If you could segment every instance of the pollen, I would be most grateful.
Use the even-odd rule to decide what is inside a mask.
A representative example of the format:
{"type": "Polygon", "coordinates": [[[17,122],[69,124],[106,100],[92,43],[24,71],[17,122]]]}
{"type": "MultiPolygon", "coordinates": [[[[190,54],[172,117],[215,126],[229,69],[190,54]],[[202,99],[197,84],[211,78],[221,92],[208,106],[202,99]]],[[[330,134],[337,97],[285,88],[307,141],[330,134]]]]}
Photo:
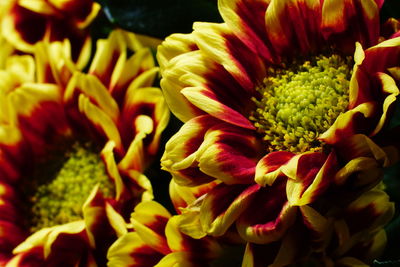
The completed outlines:
{"type": "Polygon", "coordinates": [[[317,138],[329,128],[340,114],[346,111],[348,105],[349,91],[349,82],[352,72],[352,58],[334,54],[330,56],[319,55],[303,61],[297,60],[285,68],[271,69],[261,85],[256,88],[261,97],[252,99],[256,105],[256,109],[249,117],[265,141],[270,152],[280,150],[290,151],[295,153],[309,151],[321,151],[324,144],[317,138]]]}
{"type": "Polygon", "coordinates": [[[41,184],[36,185],[33,193],[30,198],[31,206],[30,230],[34,232],[45,227],[49,227],[82,219],[82,207],[95,185],[99,184],[101,191],[105,197],[113,197],[114,193],[114,187],[112,182],[106,172],[105,166],[97,152],[94,152],[93,146],[88,143],[83,144],[75,143],[64,155],[56,157],[56,162],[46,162],[47,171],[38,170],[36,175],[42,175],[37,179],[41,184]],[[49,169],[52,170],[49,178],[49,169]]]}

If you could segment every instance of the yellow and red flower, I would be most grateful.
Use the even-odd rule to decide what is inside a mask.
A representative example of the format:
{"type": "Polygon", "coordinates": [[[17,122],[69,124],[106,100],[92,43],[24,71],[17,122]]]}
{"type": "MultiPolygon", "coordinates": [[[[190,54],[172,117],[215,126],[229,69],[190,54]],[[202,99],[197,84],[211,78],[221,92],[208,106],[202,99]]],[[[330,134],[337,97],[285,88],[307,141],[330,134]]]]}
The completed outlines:
{"type": "Polygon", "coordinates": [[[151,200],[153,196],[151,183],[142,173],[158,151],[160,136],[169,119],[169,113],[160,89],[152,87],[157,71],[150,49],[141,46],[134,34],[115,29],[107,39],[98,41],[96,53],[87,73],[82,71],[90,57],[90,43],[85,43],[79,55],[75,57],[71,54],[71,46],[69,40],[51,43],[40,43],[35,46],[34,56],[26,55],[10,55],[5,62],[5,68],[0,72],[3,78],[0,87],[0,186],[0,265],[8,266],[96,266],[105,264],[107,249],[125,229],[125,222],[135,205],[143,200],[151,200]]]}
{"type": "MultiPolygon", "coordinates": [[[[342,0],[326,1],[271,1],[219,0],[218,4],[224,23],[195,23],[192,34],[174,34],[167,38],[157,50],[162,75],[161,86],[170,109],[185,124],[167,143],[161,166],[172,174],[174,183],[184,186],[197,186],[210,183],[217,183],[197,200],[200,204],[199,221],[204,232],[213,236],[223,236],[235,223],[239,235],[250,244],[273,244],[278,250],[271,249],[270,264],[279,258],[279,247],[286,248],[294,230],[301,226],[317,233],[326,218],[340,215],[332,211],[340,199],[342,205],[338,209],[344,212],[362,193],[367,194],[381,180],[383,168],[397,161],[399,144],[395,136],[399,129],[391,123],[391,114],[399,94],[400,68],[400,39],[394,22],[387,24],[389,36],[380,35],[379,11],[384,1],[346,1],[342,0]]],[[[380,228],[391,218],[391,207],[376,216],[382,218],[380,228]]],[[[259,260],[248,261],[249,257],[257,257],[255,251],[248,249],[244,260],[251,266],[259,264],[259,260]]],[[[177,205],[183,199],[175,192],[173,201],[177,205]]],[[[389,207],[387,199],[382,203],[370,203],[375,206],[389,207]]],[[[348,247],[362,242],[359,234],[348,247]]],[[[307,252],[313,253],[327,247],[320,246],[307,252]]],[[[297,251],[293,251],[293,261],[298,260],[297,251]]],[[[325,237],[323,241],[329,243],[333,236],[325,237]]],[[[381,234],[379,244],[384,245],[381,234]]]]}
{"type": "Polygon", "coordinates": [[[108,266],[112,267],[133,266],[143,267],[152,266],[174,266],[178,265],[187,266],[208,266],[208,264],[219,256],[221,249],[217,241],[209,237],[205,237],[202,239],[194,239],[180,231],[178,227],[180,218],[179,216],[172,216],[163,206],[156,202],[152,201],[144,201],[136,206],[131,218],[133,232],[127,232],[118,239],[110,248],[107,256],[108,260],[108,266]]]}
{"type": "Polygon", "coordinates": [[[5,0],[2,4],[2,10],[0,15],[2,35],[18,49],[25,52],[32,52],[36,43],[40,41],[45,41],[49,42],[58,41],[62,41],[66,38],[70,40],[74,48],[74,51],[78,51],[89,34],[85,29],[92,21],[96,16],[100,9],[100,5],[92,0],[43,0],[35,1],[13,0],[5,0]]]}

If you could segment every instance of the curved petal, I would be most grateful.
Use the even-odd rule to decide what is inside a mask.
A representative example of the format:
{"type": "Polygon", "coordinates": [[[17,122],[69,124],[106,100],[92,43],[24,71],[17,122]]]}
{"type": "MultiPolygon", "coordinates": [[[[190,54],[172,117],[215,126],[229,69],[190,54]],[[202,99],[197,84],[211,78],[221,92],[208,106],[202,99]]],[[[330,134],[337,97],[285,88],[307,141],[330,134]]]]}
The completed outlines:
{"type": "Polygon", "coordinates": [[[210,182],[213,178],[200,172],[197,166],[197,162],[199,151],[198,149],[204,140],[204,136],[210,127],[220,122],[216,119],[208,115],[204,116],[200,116],[189,121],[181,127],[181,129],[167,142],[164,153],[161,159],[161,163],[162,169],[169,171],[173,175],[176,182],[181,185],[197,185],[210,182]]]}
{"type": "Polygon", "coordinates": [[[240,235],[243,239],[249,242],[259,244],[267,244],[281,239],[288,229],[294,222],[296,215],[297,208],[293,207],[288,203],[285,192],[286,183],[284,179],[281,179],[270,187],[262,187],[256,192],[251,204],[240,216],[237,222],[237,228],[240,235]],[[257,212],[260,208],[264,212],[257,212]]]}
{"type": "Polygon", "coordinates": [[[265,15],[267,8],[271,1],[272,0],[243,1],[245,0],[223,0],[218,2],[218,6],[222,17],[229,27],[240,40],[255,53],[256,53],[268,61],[273,57],[271,51],[270,43],[268,41],[267,32],[265,26],[265,15]]]}
{"type": "Polygon", "coordinates": [[[162,206],[156,202],[152,201],[140,202],[136,207],[134,211],[131,216],[131,220],[133,227],[143,241],[155,250],[163,254],[167,254],[171,252],[170,248],[168,247],[167,240],[165,234],[165,228],[168,221],[171,216],[169,212],[162,206]]]}
{"type": "Polygon", "coordinates": [[[294,157],[291,161],[295,161],[292,163],[290,162],[283,167],[283,171],[290,179],[288,179],[286,189],[287,196],[290,204],[296,206],[302,206],[313,202],[329,187],[339,168],[338,160],[335,153],[331,152],[327,158],[319,153],[304,154],[298,157],[294,157]],[[296,164],[296,172],[292,174],[292,165],[296,164]],[[297,164],[293,163],[297,161],[297,164]]]}
{"type": "Polygon", "coordinates": [[[254,127],[250,121],[245,117],[241,114],[228,106],[218,101],[217,97],[212,91],[202,87],[185,87],[181,92],[191,103],[204,111],[209,114],[221,120],[232,124],[241,127],[248,129],[254,129],[254,127]]]}
{"type": "Polygon", "coordinates": [[[278,151],[269,153],[265,156],[257,163],[255,175],[255,182],[262,186],[267,186],[265,185],[271,186],[275,181],[281,173],[281,167],[287,163],[291,158],[295,156],[295,154],[291,152],[285,151],[278,151]]]}
{"type": "Polygon", "coordinates": [[[260,187],[259,185],[254,185],[250,186],[246,185],[231,185],[219,184],[208,193],[202,203],[200,211],[200,220],[203,230],[210,235],[215,236],[222,236],[227,230],[246,209],[250,204],[256,193],[260,187]]]}
{"type": "Polygon", "coordinates": [[[200,170],[206,174],[215,178],[227,184],[233,184],[237,183],[242,184],[248,183],[249,184],[254,181],[254,177],[256,162],[259,157],[261,143],[260,144],[253,132],[252,132],[235,127],[228,124],[220,123],[209,129],[204,138],[203,142],[199,148],[198,165],[200,170]]]}
{"type": "Polygon", "coordinates": [[[196,22],[193,26],[194,30],[193,34],[197,45],[201,51],[205,56],[222,65],[242,87],[243,92],[254,94],[254,89],[258,82],[264,78],[266,73],[266,68],[262,60],[239,41],[236,37],[232,35],[226,24],[206,23],[196,22]],[[247,58],[253,58],[250,65],[247,58]]]}
{"type": "Polygon", "coordinates": [[[107,252],[108,266],[113,267],[127,266],[132,267],[153,267],[164,255],[158,252],[144,242],[136,232],[129,232],[121,237],[114,243],[112,244],[107,252]]]}
{"type": "Polygon", "coordinates": [[[271,1],[266,11],[265,18],[266,31],[271,45],[278,58],[285,57],[289,55],[294,55],[298,52],[305,53],[318,49],[322,42],[322,36],[320,32],[321,18],[321,1],[315,0],[300,1],[292,0],[282,0],[280,1],[271,1]]]}
{"type": "Polygon", "coordinates": [[[191,258],[196,259],[206,260],[216,258],[220,252],[221,248],[217,242],[211,238],[207,237],[200,239],[195,239],[181,232],[179,228],[179,224],[180,216],[172,216],[169,220],[166,226],[165,232],[167,240],[169,246],[172,251],[186,251],[191,254],[191,258]]]}
{"type": "Polygon", "coordinates": [[[335,1],[324,1],[322,8],[322,18],[321,29],[324,36],[329,42],[335,43],[343,49],[348,51],[352,51],[354,47],[354,42],[359,41],[363,45],[368,47],[374,45],[378,42],[379,34],[379,8],[377,4],[374,0],[367,0],[363,1],[355,0],[337,0],[335,1]]]}
{"type": "Polygon", "coordinates": [[[169,194],[172,202],[177,213],[179,214],[182,212],[180,208],[185,208],[194,202],[202,196],[207,193],[219,183],[217,181],[213,181],[209,183],[200,185],[199,186],[191,187],[183,186],[179,185],[172,179],[169,186],[169,194]]]}

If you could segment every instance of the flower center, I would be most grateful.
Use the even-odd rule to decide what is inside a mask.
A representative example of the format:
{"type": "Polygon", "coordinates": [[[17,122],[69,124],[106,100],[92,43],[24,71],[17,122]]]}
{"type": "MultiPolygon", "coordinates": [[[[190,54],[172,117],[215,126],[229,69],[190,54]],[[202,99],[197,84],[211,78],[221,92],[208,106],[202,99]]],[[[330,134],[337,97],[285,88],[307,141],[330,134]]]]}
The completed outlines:
{"type": "Polygon", "coordinates": [[[32,187],[34,192],[30,193],[31,208],[30,228],[32,232],[39,230],[43,228],[66,223],[76,220],[82,219],[82,206],[96,184],[100,184],[101,191],[105,197],[112,197],[114,194],[114,186],[111,180],[106,173],[105,166],[100,157],[98,152],[96,152],[92,145],[88,144],[75,143],[70,150],[60,155],[52,155],[52,160],[47,160],[39,166],[33,177],[32,187]]]}
{"type": "Polygon", "coordinates": [[[313,57],[309,60],[300,62],[296,61],[287,68],[281,69],[271,69],[268,76],[257,89],[262,99],[253,99],[257,108],[249,117],[257,129],[264,136],[269,152],[283,150],[294,152],[317,151],[322,150],[322,143],[317,138],[330,127],[339,115],[347,109],[348,103],[348,91],[352,70],[352,57],[344,58],[338,55],[334,54],[329,57],[321,55],[313,57]]]}

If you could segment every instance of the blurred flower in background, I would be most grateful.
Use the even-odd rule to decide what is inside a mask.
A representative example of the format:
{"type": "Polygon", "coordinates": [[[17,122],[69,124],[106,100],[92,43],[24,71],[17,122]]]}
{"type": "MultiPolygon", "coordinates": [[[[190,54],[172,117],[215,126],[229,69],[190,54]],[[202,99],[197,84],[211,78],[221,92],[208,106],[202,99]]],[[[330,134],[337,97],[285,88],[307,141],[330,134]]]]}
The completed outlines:
{"type": "Polygon", "coordinates": [[[45,41],[49,42],[56,41],[62,41],[66,38],[70,40],[74,48],[79,50],[89,33],[86,29],[99,12],[100,8],[99,4],[91,0],[36,0],[32,1],[28,0],[6,0],[1,3],[2,9],[2,16],[1,20],[3,34],[7,40],[20,50],[27,52],[32,52],[36,43],[40,41],[45,41]]]}
{"type": "Polygon", "coordinates": [[[9,52],[1,71],[0,104],[2,108],[0,129],[1,203],[0,228],[0,259],[2,266],[103,266],[106,262],[107,249],[123,230],[125,221],[137,203],[154,198],[150,182],[142,173],[153,159],[158,150],[161,133],[168,123],[169,113],[159,88],[152,87],[157,72],[151,51],[139,43],[134,34],[115,29],[107,39],[98,39],[96,51],[87,72],[81,70],[89,63],[91,42],[86,42],[75,61],[72,56],[70,43],[67,38],[62,42],[41,42],[35,45],[33,55],[22,55],[9,52]]]}
{"type": "MultiPolygon", "coordinates": [[[[222,1],[217,2],[225,23],[195,23],[191,34],[175,34],[168,37],[158,49],[157,57],[161,67],[161,86],[170,109],[185,124],[167,143],[161,166],[173,175],[173,183],[183,187],[198,186],[218,180],[217,185],[201,196],[194,212],[189,209],[184,212],[198,217],[197,222],[206,235],[223,236],[236,225],[236,231],[244,241],[248,242],[243,261],[244,266],[283,266],[300,262],[314,262],[324,266],[354,266],[355,262],[367,267],[385,246],[385,234],[381,229],[394,215],[394,207],[385,193],[376,188],[383,176],[383,168],[394,164],[398,158],[398,128],[389,126],[398,93],[400,40],[392,29],[393,36],[380,36],[379,10],[383,1],[242,1],[222,1]],[[365,220],[365,226],[355,220],[365,220]]],[[[197,229],[193,235],[198,236],[197,229]]]]}

